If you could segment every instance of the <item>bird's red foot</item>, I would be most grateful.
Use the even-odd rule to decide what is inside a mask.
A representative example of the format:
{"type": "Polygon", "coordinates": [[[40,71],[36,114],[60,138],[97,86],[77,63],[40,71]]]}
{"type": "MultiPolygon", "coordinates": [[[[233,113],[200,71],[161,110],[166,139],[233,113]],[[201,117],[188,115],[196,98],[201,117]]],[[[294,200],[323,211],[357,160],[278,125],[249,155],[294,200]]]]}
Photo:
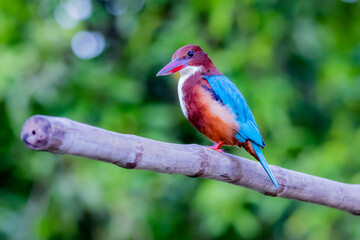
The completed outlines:
{"type": "Polygon", "coordinates": [[[215,144],[211,146],[207,146],[207,147],[216,151],[220,153],[224,153],[224,150],[223,149],[219,149],[222,147],[223,143],[223,141],[219,141],[221,142],[215,143],[215,144]]]}
{"type": "Polygon", "coordinates": [[[205,146],[216,151],[220,153],[224,153],[224,150],[223,149],[219,149],[211,146],[205,146]]]}

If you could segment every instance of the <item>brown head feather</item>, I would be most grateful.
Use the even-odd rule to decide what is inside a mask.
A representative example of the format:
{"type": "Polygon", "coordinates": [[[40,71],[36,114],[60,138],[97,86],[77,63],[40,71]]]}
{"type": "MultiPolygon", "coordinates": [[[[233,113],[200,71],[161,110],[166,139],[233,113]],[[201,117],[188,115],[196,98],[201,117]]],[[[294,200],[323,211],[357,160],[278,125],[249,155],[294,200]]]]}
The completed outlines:
{"type": "Polygon", "coordinates": [[[207,75],[217,75],[221,74],[217,69],[211,60],[208,56],[199,46],[191,44],[184,46],[180,48],[173,54],[172,59],[172,60],[177,59],[187,59],[188,61],[188,65],[193,66],[203,66],[203,73],[207,75]],[[191,51],[193,54],[193,56],[188,55],[191,51]]]}

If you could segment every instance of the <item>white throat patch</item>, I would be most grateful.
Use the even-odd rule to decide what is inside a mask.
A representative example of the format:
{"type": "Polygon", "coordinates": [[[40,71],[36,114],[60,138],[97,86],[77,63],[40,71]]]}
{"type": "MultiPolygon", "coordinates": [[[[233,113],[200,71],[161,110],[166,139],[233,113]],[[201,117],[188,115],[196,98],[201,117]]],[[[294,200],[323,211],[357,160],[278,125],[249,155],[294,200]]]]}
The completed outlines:
{"type": "Polygon", "coordinates": [[[202,69],[202,66],[187,66],[179,71],[180,75],[180,78],[178,82],[178,95],[180,104],[182,111],[186,118],[188,118],[188,115],[185,104],[183,99],[184,95],[182,89],[183,85],[187,79],[194,74],[202,69]]]}

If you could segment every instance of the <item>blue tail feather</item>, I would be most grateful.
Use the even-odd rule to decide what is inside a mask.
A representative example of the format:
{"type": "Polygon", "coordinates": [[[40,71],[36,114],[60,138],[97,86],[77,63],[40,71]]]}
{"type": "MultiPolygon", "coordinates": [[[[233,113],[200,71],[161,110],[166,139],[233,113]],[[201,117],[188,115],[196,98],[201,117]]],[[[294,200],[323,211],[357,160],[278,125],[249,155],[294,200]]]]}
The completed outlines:
{"type": "Polygon", "coordinates": [[[267,173],[274,185],[279,189],[279,186],[275,178],[275,177],[270,169],[268,164],[260,148],[257,144],[252,143],[253,148],[257,155],[261,164],[267,173]]]}

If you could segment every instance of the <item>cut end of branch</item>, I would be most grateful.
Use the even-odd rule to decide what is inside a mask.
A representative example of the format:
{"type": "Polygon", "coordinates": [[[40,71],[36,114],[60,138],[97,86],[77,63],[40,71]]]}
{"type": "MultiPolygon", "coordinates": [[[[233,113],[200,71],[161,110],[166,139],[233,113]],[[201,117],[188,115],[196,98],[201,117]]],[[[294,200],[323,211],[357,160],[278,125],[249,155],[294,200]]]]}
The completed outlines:
{"type": "Polygon", "coordinates": [[[44,117],[40,115],[35,115],[28,119],[25,123],[22,130],[21,135],[21,139],[25,144],[28,148],[35,150],[43,150],[48,148],[49,142],[49,136],[51,132],[51,125],[49,121],[44,117]]]}

